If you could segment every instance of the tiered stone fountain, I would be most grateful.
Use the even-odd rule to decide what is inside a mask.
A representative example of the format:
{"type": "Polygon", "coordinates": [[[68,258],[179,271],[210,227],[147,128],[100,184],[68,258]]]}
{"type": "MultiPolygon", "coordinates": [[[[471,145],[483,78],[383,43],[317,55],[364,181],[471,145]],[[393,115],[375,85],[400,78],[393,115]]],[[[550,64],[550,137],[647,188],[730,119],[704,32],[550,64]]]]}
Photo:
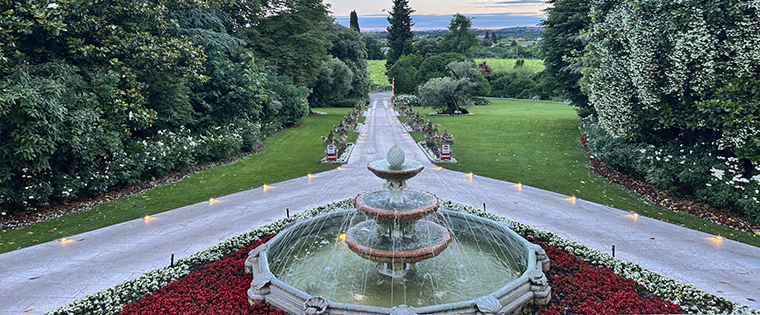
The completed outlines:
{"type": "Polygon", "coordinates": [[[406,180],[411,179],[422,171],[424,167],[418,161],[405,161],[405,154],[397,145],[388,152],[387,160],[374,161],[367,166],[376,176],[386,180],[385,190],[371,192],[358,195],[355,199],[356,209],[374,219],[359,223],[348,230],[345,241],[349,248],[364,258],[377,262],[382,263],[379,272],[394,277],[401,277],[413,269],[414,263],[437,256],[446,248],[451,239],[449,231],[440,225],[422,218],[438,210],[439,203],[436,197],[428,193],[406,189],[406,180]]]}
{"type": "Polygon", "coordinates": [[[389,152],[386,160],[374,161],[367,166],[369,170],[386,181],[385,189],[361,194],[354,199],[355,209],[339,210],[292,224],[268,242],[251,251],[245,265],[246,271],[254,274],[248,293],[249,302],[264,301],[291,314],[519,314],[527,305],[548,303],[551,294],[544,272],[549,269],[549,261],[541,247],[528,242],[511,230],[507,224],[440,207],[438,198],[426,192],[405,189],[407,180],[419,174],[424,168],[419,162],[406,160],[403,151],[394,146],[389,152]]]}

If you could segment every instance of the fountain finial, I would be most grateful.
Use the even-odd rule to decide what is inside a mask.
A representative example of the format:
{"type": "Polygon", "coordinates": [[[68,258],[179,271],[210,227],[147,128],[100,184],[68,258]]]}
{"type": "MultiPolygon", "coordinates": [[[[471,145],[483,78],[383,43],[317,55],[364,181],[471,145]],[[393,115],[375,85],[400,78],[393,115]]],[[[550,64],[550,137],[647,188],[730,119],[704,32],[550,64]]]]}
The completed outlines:
{"type": "Polygon", "coordinates": [[[396,169],[400,168],[405,161],[405,154],[403,150],[399,147],[395,145],[388,151],[386,159],[390,165],[391,168],[396,169]]]}

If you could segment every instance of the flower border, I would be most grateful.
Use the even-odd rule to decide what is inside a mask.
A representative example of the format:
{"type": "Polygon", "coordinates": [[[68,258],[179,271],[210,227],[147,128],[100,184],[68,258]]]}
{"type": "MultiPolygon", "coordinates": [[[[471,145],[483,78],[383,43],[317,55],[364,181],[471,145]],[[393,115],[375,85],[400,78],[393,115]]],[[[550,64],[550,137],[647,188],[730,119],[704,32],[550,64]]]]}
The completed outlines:
{"type": "Polygon", "coordinates": [[[447,160],[442,160],[435,156],[433,152],[425,145],[424,141],[420,141],[418,142],[417,143],[418,147],[422,150],[430,161],[431,163],[440,164],[456,164],[459,162],[452,156],[450,160],[446,161],[447,160]]]}
{"type": "MultiPolygon", "coordinates": [[[[127,280],[108,289],[73,302],[45,314],[114,314],[119,312],[128,304],[139,300],[141,296],[153,292],[190,273],[196,266],[216,260],[268,235],[278,232],[289,223],[313,217],[317,215],[334,211],[354,208],[353,199],[349,198],[319,206],[238,235],[232,237],[216,245],[185,258],[179,260],[172,266],[162,267],[146,273],[138,278],[127,280]]],[[[439,198],[441,206],[497,221],[504,221],[510,224],[513,230],[520,234],[548,239],[548,244],[584,259],[594,265],[608,268],[618,275],[632,279],[654,294],[679,305],[686,313],[720,313],[730,309],[732,314],[756,314],[760,315],[760,311],[751,309],[746,305],[739,305],[724,298],[704,292],[691,285],[658,274],[633,263],[614,258],[608,254],[592,249],[573,241],[562,238],[550,232],[537,230],[527,225],[501,217],[485,211],[444,198],[439,198]]]]}

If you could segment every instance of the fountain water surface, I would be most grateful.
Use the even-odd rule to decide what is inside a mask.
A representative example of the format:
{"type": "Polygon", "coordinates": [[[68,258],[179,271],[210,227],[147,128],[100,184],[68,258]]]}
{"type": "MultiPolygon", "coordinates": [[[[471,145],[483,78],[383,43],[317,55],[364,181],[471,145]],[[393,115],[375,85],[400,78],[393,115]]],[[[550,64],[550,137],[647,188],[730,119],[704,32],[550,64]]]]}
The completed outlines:
{"type": "Polygon", "coordinates": [[[551,294],[544,273],[549,267],[549,261],[541,248],[523,239],[502,222],[492,221],[450,209],[440,209],[439,199],[428,193],[406,189],[406,181],[420,173],[424,168],[419,162],[406,160],[402,150],[395,146],[389,151],[387,159],[370,163],[367,168],[377,176],[386,180],[385,190],[362,193],[353,200],[356,208],[337,211],[293,224],[268,242],[249,253],[245,270],[254,274],[248,296],[250,301],[265,301],[292,314],[517,314],[528,304],[547,304],[551,294]]]}

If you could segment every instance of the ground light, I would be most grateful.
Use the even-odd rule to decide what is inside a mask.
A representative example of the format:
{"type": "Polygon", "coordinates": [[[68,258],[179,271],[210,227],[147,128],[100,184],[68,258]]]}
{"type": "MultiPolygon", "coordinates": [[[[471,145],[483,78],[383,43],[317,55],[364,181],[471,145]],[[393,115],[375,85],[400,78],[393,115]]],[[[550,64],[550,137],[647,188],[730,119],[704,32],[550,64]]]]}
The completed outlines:
{"type": "Polygon", "coordinates": [[[210,198],[209,201],[209,205],[212,205],[218,201],[214,198],[210,198]]]}
{"type": "Polygon", "coordinates": [[[517,184],[513,186],[515,187],[519,190],[517,191],[522,191],[523,185],[520,183],[517,184]]]}

